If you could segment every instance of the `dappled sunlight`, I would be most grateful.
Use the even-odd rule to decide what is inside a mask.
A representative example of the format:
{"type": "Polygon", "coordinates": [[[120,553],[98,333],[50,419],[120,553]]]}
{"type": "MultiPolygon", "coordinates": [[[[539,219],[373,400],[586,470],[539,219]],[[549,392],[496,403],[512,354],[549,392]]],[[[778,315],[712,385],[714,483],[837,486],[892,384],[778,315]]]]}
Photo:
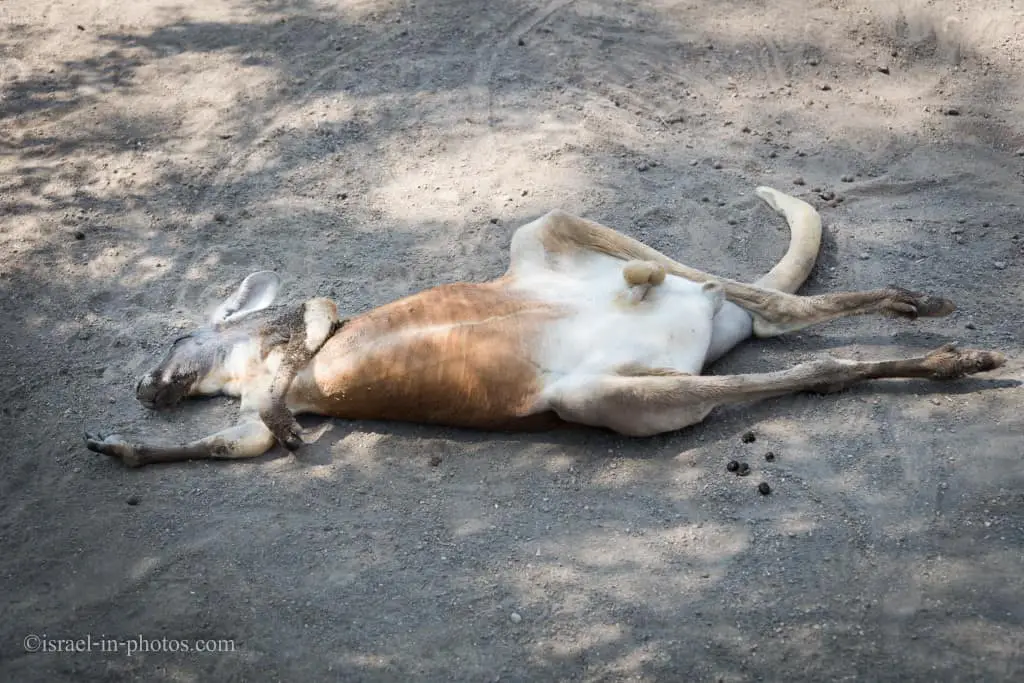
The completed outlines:
{"type": "Polygon", "coordinates": [[[154,572],[158,570],[163,563],[162,559],[156,556],[148,556],[138,560],[128,574],[128,578],[134,581],[141,581],[146,579],[154,572]]]}
{"type": "MultiPolygon", "coordinates": [[[[958,647],[968,648],[972,655],[983,661],[993,658],[999,660],[1018,657],[1024,645],[1024,636],[1011,626],[996,624],[986,620],[969,617],[945,628],[940,636],[948,642],[956,643],[958,647]]],[[[999,672],[999,668],[997,664],[991,668],[994,675],[999,672]]]]}
{"type": "Polygon", "coordinates": [[[542,661],[548,657],[569,657],[584,652],[590,652],[594,657],[599,656],[602,648],[619,642],[625,634],[625,630],[621,624],[592,624],[573,631],[570,637],[556,637],[534,646],[534,655],[542,661]]]}
{"type": "Polygon", "coordinates": [[[350,654],[336,656],[336,661],[341,662],[345,664],[359,669],[372,671],[377,670],[386,670],[395,660],[395,656],[391,655],[377,654],[350,654]]]}
{"type": "Polygon", "coordinates": [[[560,163],[538,162],[529,150],[533,145],[556,148],[565,140],[577,139],[578,131],[572,130],[563,132],[546,130],[542,122],[535,122],[530,127],[499,135],[480,129],[472,137],[447,144],[445,148],[426,155],[414,157],[416,165],[396,174],[372,193],[368,199],[392,217],[409,223],[447,220],[462,215],[466,204],[487,212],[479,220],[487,219],[489,214],[504,214],[511,208],[520,214],[542,213],[551,208],[551,199],[568,191],[579,190],[586,182],[579,170],[560,163]],[[533,177],[543,177],[545,186],[542,197],[529,197],[526,192],[502,190],[521,186],[533,177]],[[467,174],[469,168],[477,169],[467,174]]]}
{"type": "Polygon", "coordinates": [[[685,525],[662,531],[649,530],[640,538],[631,536],[626,533],[615,533],[609,529],[602,531],[592,544],[600,549],[589,548],[581,539],[577,540],[578,550],[570,551],[570,556],[587,566],[600,567],[616,566],[637,569],[641,566],[663,569],[682,555],[706,566],[713,566],[738,554],[747,547],[749,540],[745,531],[717,525],[706,524],[701,527],[685,525]]]}

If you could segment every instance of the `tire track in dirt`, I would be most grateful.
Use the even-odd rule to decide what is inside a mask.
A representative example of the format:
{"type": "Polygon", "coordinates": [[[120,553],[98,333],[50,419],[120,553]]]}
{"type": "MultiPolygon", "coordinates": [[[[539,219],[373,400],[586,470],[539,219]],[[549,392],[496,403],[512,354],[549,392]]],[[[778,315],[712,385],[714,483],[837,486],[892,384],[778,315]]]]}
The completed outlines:
{"type": "Polygon", "coordinates": [[[481,90],[485,92],[486,102],[487,122],[488,128],[493,128],[495,122],[493,113],[494,103],[493,78],[497,67],[513,42],[518,40],[524,35],[546,21],[554,14],[576,0],[555,0],[540,8],[522,13],[503,30],[505,37],[494,46],[483,46],[477,54],[477,64],[484,65],[478,68],[470,82],[470,93],[475,94],[481,90]]]}
{"type": "Polygon", "coordinates": [[[760,47],[755,56],[756,66],[764,75],[764,85],[771,90],[777,90],[785,85],[789,81],[788,72],[789,60],[784,56],[775,40],[769,37],[759,38],[760,47]]]}

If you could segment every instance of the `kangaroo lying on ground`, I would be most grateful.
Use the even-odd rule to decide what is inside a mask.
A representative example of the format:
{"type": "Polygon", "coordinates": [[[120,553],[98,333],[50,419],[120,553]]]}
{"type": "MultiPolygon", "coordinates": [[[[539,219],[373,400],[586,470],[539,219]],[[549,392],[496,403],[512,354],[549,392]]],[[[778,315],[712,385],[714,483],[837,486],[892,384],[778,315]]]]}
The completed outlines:
{"type": "Polygon", "coordinates": [[[278,442],[291,451],[303,445],[295,414],[311,413],[348,419],[402,420],[490,430],[545,429],[568,423],[601,427],[630,436],[655,435],[699,423],[717,406],[808,390],[828,393],[872,377],[948,379],[999,368],[1005,361],[1001,353],[944,346],[922,357],[873,362],[824,358],[776,372],[702,377],[702,369],[747,338],[774,336],[844,316],[877,313],[907,317],[948,315],[955,307],[947,300],[897,288],[806,296],[793,295],[812,270],[820,247],[821,218],[810,204],[767,187],[758,187],[757,194],[786,218],[791,230],[790,248],[780,262],[752,285],[713,276],[681,264],[642,243],[592,221],[556,210],[519,228],[511,238],[509,270],[491,282],[441,285],[344,320],[332,300],[318,298],[290,307],[270,308],[279,288],[279,276],[267,270],[251,274],[212,316],[211,325],[176,340],[161,363],[138,382],[137,398],[150,408],[167,408],[190,396],[222,394],[241,397],[238,424],[183,446],[164,446],[128,441],[117,435],[85,434],[87,448],[132,466],[201,458],[248,458],[265,453],[278,442]]]}

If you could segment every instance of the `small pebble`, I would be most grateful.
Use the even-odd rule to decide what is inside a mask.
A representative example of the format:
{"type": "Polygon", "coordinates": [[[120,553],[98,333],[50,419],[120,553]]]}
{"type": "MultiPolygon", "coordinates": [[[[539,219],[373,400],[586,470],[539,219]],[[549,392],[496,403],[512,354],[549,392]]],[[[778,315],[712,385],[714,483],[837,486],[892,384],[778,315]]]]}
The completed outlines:
{"type": "Polygon", "coordinates": [[[977,329],[976,325],[972,322],[969,322],[965,324],[965,328],[971,330],[975,330],[977,329]]]}
{"type": "Polygon", "coordinates": [[[862,260],[867,260],[870,258],[870,254],[867,252],[861,252],[858,257],[862,260]]]}
{"type": "Polygon", "coordinates": [[[777,156],[777,152],[773,150],[771,152],[770,150],[767,156],[770,158],[776,158],[777,156]]]}
{"type": "Polygon", "coordinates": [[[805,185],[805,181],[803,177],[799,176],[797,176],[792,181],[794,185],[802,186],[805,185]]]}
{"type": "Polygon", "coordinates": [[[499,220],[497,217],[493,217],[491,218],[490,219],[490,223],[494,224],[498,224],[499,220]]]}
{"type": "Polygon", "coordinates": [[[221,223],[227,222],[227,215],[221,212],[216,212],[213,216],[214,221],[221,223]]]}
{"type": "Polygon", "coordinates": [[[763,495],[769,495],[771,492],[771,487],[766,482],[762,482],[758,484],[758,491],[763,495]]]}
{"type": "Polygon", "coordinates": [[[958,116],[961,114],[958,108],[950,107],[943,110],[943,113],[948,116],[958,116]]]}
{"type": "Polygon", "coordinates": [[[840,177],[841,182],[850,183],[854,182],[854,177],[850,175],[844,175],[840,177]]]}
{"type": "Polygon", "coordinates": [[[431,467],[436,467],[440,465],[442,461],[441,457],[437,455],[432,455],[429,459],[429,463],[431,467]]]}
{"type": "Polygon", "coordinates": [[[712,165],[714,169],[722,169],[723,166],[722,166],[721,162],[716,161],[712,165]]]}
{"type": "Polygon", "coordinates": [[[954,227],[950,229],[950,233],[954,235],[962,234],[965,230],[961,227],[954,227]]]}
{"type": "Polygon", "coordinates": [[[825,83],[820,86],[821,91],[829,91],[831,90],[831,86],[829,84],[825,83]]]}
{"type": "Polygon", "coordinates": [[[1004,269],[1008,266],[1005,262],[1001,261],[995,261],[994,263],[993,261],[993,266],[997,269],[1002,270],[1004,269]]]}
{"type": "Polygon", "coordinates": [[[510,619],[513,623],[517,624],[521,622],[523,620],[522,619],[521,615],[516,612],[512,612],[510,615],[510,619]]]}
{"type": "Polygon", "coordinates": [[[756,441],[756,436],[753,431],[746,431],[741,437],[742,443],[751,443],[756,441]]]}
{"type": "Polygon", "coordinates": [[[1024,147],[1020,147],[1022,148],[1017,149],[1015,153],[1018,156],[1024,157],[1024,147]]]}
{"type": "Polygon", "coordinates": [[[689,162],[690,166],[697,166],[699,162],[695,159],[694,159],[689,162]]]}
{"type": "Polygon", "coordinates": [[[764,455],[765,460],[770,462],[775,460],[775,456],[774,452],[770,451],[764,455]]]}
{"type": "Polygon", "coordinates": [[[735,472],[739,470],[740,465],[738,461],[732,460],[727,463],[726,467],[727,471],[731,472],[735,472]]]}
{"type": "Polygon", "coordinates": [[[740,462],[737,472],[736,472],[738,476],[744,477],[748,475],[751,470],[749,464],[745,462],[740,462]]]}
{"type": "Polygon", "coordinates": [[[74,238],[77,240],[81,240],[85,239],[85,235],[86,236],[84,232],[80,230],[75,230],[73,233],[74,238]]]}
{"type": "Polygon", "coordinates": [[[835,199],[835,193],[831,191],[825,190],[827,191],[821,191],[819,195],[822,200],[829,201],[835,199]]]}
{"type": "Polygon", "coordinates": [[[517,41],[517,45],[520,46],[525,46],[525,42],[523,38],[519,38],[517,41]]]}
{"type": "Polygon", "coordinates": [[[126,503],[131,506],[137,506],[140,502],[140,497],[136,495],[131,495],[126,499],[126,503]]]}
{"type": "Polygon", "coordinates": [[[876,67],[877,71],[883,74],[887,74],[887,76],[890,72],[890,68],[888,66],[884,65],[879,65],[876,67]]]}
{"type": "Polygon", "coordinates": [[[645,172],[649,169],[649,165],[644,162],[642,162],[636,166],[637,171],[641,172],[645,172]]]}

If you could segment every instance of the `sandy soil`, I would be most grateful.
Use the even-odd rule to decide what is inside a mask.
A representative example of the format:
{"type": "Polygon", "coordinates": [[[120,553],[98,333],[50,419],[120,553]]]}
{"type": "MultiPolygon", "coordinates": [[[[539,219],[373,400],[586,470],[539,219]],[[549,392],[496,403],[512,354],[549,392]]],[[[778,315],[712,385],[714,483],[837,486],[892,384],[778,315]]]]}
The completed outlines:
{"type": "Polygon", "coordinates": [[[0,463],[0,676],[3,680],[688,681],[1012,681],[1024,677],[1024,417],[1022,411],[1024,208],[1024,5],[1015,0],[844,3],[837,0],[530,1],[6,0],[0,6],[0,357],[5,445],[0,463]],[[750,192],[759,183],[794,192],[820,207],[829,237],[806,293],[899,284],[950,296],[961,308],[949,318],[912,323],[864,317],[742,347],[712,369],[717,373],[777,369],[826,353],[849,358],[899,357],[953,340],[1009,354],[1009,365],[985,378],[937,386],[916,382],[876,383],[830,397],[799,395],[717,412],[701,428],[634,441],[601,433],[507,436],[394,424],[304,420],[320,437],[294,457],[277,451],[255,461],[125,469],[82,448],[85,427],[180,441],[230,424],[235,404],[217,399],[154,415],[134,402],[133,383],[173,334],[194,324],[249,272],[270,267],[284,274],[287,297],[330,295],[353,313],[440,282],[499,275],[513,228],[555,206],[595,218],[705,269],[749,280],[763,273],[785,250],[785,225],[750,192]],[[28,634],[57,638],[234,639],[232,653],[25,652],[28,634]],[[749,461],[754,473],[742,479],[724,471],[730,458],[749,461]]]}

